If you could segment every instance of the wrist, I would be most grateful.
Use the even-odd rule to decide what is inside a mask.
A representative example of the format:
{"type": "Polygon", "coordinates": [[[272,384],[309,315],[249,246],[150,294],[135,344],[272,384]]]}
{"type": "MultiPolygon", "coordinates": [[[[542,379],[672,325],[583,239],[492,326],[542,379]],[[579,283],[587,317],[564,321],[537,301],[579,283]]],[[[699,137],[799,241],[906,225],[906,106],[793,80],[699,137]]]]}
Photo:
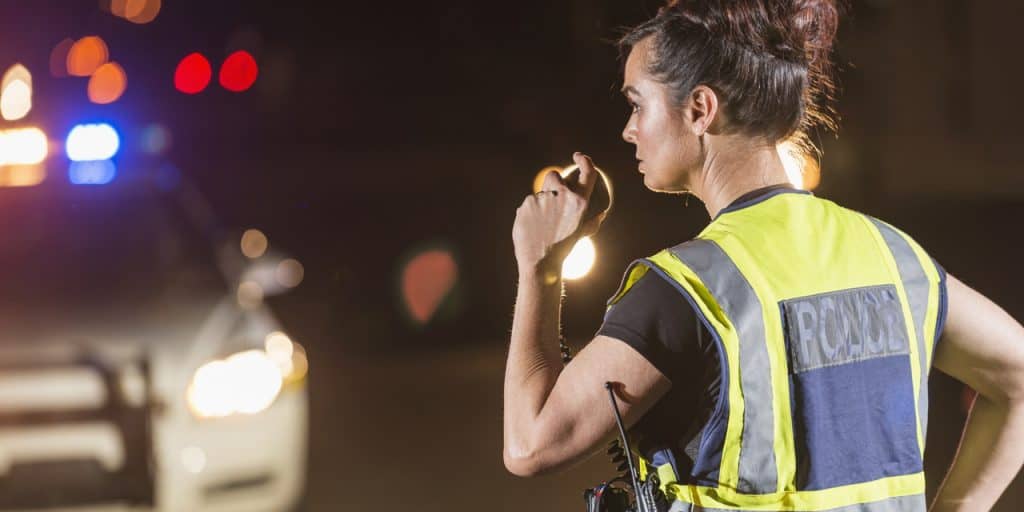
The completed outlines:
{"type": "Polygon", "coordinates": [[[543,261],[532,264],[520,264],[518,267],[520,282],[529,282],[549,286],[558,284],[562,280],[561,276],[560,265],[554,265],[543,261]]]}

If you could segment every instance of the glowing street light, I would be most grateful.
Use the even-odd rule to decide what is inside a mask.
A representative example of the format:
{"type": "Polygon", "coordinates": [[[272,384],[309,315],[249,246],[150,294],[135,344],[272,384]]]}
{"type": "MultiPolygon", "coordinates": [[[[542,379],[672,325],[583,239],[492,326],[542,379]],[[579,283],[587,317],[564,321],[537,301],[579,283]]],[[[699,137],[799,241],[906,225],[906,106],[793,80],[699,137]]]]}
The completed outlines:
{"type": "Polygon", "coordinates": [[[817,161],[790,140],[777,145],[777,150],[790,183],[796,188],[806,190],[814,190],[820,182],[820,167],[817,161]]]}
{"type": "Polygon", "coordinates": [[[563,263],[562,270],[562,275],[563,279],[570,280],[580,279],[589,273],[592,268],[596,258],[596,249],[593,242],[590,237],[582,237],[577,242],[573,249],[563,263]]]}

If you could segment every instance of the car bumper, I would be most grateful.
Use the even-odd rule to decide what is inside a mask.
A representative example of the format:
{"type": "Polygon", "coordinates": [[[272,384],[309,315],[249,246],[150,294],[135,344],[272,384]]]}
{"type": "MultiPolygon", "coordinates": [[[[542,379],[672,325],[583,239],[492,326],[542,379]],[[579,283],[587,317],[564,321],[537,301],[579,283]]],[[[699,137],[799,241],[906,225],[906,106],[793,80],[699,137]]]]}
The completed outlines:
{"type": "Polygon", "coordinates": [[[303,383],[284,390],[272,406],[258,414],[199,421],[191,416],[183,416],[154,424],[159,469],[156,473],[156,509],[161,511],[238,512],[287,511],[300,499],[304,487],[307,453],[307,394],[303,383]]]}
{"type": "Polygon", "coordinates": [[[106,405],[102,410],[72,413],[0,416],[0,454],[18,455],[6,461],[0,456],[0,510],[45,510],[89,511],[140,510],[170,512],[279,512],[291,509],[302,495],[305,479],[308,406],[305,382],[290,384],[269,408],[256,414],[206,420],[197,419],[183,407],[170,407],[155,412],[150,406],[106,405]]]}

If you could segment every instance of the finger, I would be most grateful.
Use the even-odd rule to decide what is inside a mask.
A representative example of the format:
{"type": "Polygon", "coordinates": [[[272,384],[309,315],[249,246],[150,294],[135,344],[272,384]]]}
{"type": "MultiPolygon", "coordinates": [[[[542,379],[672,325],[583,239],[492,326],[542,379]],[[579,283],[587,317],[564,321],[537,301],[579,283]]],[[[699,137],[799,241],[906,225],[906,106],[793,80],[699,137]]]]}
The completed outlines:
{"type": "Polygon", "coordinates": [[[591,159],[586,155],[580,152],[576,152],[573,156],[574,161],[578,166],[580,173],[578,181],[579,185],[578,191],[584,198],[589,200],[595,185],[598,178],[598,174],[591,159]]]}
{"type": "Polygon", "coordinates": [[[569,188],[576,191],[579,187],[580,171],[578,167],[567,175],[563,177],[563,183],[569,188]]]}
{"type": "Polygon", "coordinates": [[[564,183],[559,172],[555,171],[550,171],[545,175],[542,186],[542,190],[560,190],[564,188],[564,183]]]}

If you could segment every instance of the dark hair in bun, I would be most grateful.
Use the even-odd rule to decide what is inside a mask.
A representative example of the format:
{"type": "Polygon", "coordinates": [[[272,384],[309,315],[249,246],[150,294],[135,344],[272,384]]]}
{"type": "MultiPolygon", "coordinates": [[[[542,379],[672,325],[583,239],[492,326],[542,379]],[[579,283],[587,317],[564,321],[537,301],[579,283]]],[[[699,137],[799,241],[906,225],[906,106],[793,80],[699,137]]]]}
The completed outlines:
{"type": "Polygon", "coordinates": [[[840,8],[835,0],[672,0],[653,18],[629,31],[618,42],[623,61],[635,45],[653,35],[647,71],[671,90],[674,101],[683,102],[695,87],[702,84],[712,88],[719,96],[731,130],[763,138],[772,144],[795,137],[804,142],[806,130],[816,125],[835,130],[835,113],[830,104],[834,91],[830,54],[837,29],[840,8]]]}

